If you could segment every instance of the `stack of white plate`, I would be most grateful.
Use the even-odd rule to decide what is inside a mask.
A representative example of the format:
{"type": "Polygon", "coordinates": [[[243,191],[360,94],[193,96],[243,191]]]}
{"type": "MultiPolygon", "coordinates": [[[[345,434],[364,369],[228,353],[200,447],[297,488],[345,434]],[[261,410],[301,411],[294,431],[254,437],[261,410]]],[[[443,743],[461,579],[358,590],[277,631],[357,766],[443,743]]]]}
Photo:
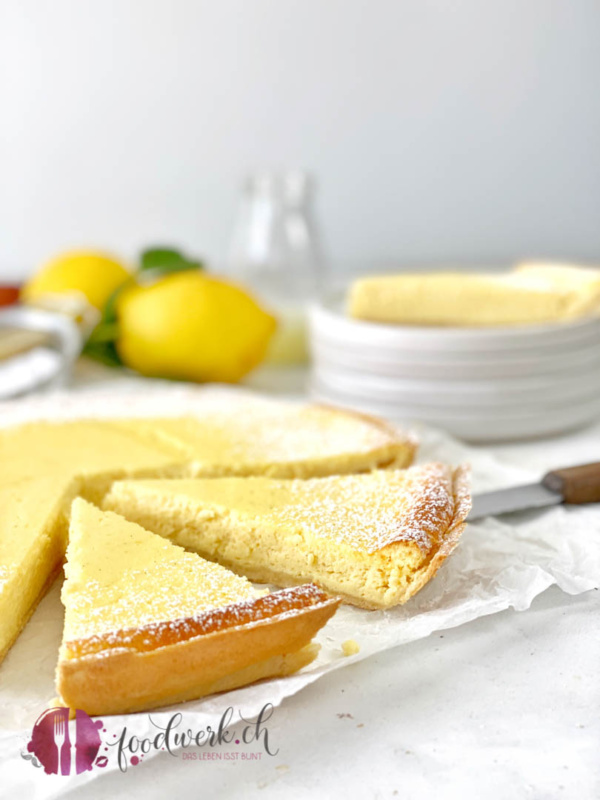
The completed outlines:
{"type": "Polygon", "coordinates": [[[378,324],[351,319],[344,314],[342,299],[336,298],[311,308],[310,334],[313,363],[311,392],[314,399],[406,422],[419,421],[440,427],[457,436],[472,441],[506,440],[555,434],[585,425],[600,417],[600,319],[548,325],[498,328],[440,328],[378,324]]]}

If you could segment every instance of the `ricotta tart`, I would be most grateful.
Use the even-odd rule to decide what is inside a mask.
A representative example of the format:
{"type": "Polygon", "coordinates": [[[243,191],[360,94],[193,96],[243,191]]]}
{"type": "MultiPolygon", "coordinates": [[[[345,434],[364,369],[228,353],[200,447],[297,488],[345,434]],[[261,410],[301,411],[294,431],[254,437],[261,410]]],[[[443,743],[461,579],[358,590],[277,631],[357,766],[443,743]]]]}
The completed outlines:
{"type": "Polygon", "coordinates": [[[196,477],[249,476],[261,475],[282,478],[303,478],[368,471],[377,468],[395,467],[402,468],[411,464],[416,450],[416,439],[382,420],[354,412],[321,405],[300,406],[286,403],[249,403],[241,413],[213,412],[203,417],[186,417],[128,421],[121,422],[129,432],[137,432],[146,441],[152,439],[160,444],[184,453],[189,462],[188,475],[196,477]]]}
{"type": "Polygon", "coordinates": [[[288,481],[261,477],[183,480],[149,480],[116,482],[104,502],[107,507],[172,541],[253,579],[286,586],[310,581],[356,605],[368,608],[386,608],[407,601],[430,579],[458,543],[471,504],[466,470],[435,463],[402,470],[378,470],[365,474],[288,481]]]}
{"type": "Polygon", "coordinates": [[[248,402],[241,413],[211,411],[202,417],[188,417],[35,422],[0,430],[0,500],[3,506],[0,521],[0,662],[14,641],[56,573],[66,546],[66,530],[71,502],[77,494],[97,505],[117,479],[239,475],[265,475],[290,478],[355,472],[380,467],[405,466],[412,461],[416,445],[413,438],[376,419],[328,407],[289,404],[248,402]]]}
{"type": "Polygon", "coordinates": [[[334,613],[339,603],[311,584],[267,594],[256,590],[249,581],[174,544],[113,513],[104,512],[78,497],[72,507],[62,600],[65,607],[64,633],[57,669],[57,689],[64,703],[93,715],[124,713],[159,707],[242,686],[260,679],[290,674],[312,661],[318,649],[310,640],[334,613]]]}
{"type": "Polygon", "coordinates": [[[118,423],[106,420],[77,420],[79,421],[55,423],[42,421],[5,429],[0,432],[0,483],[13,482],[27,478],[51,477],[58,474],[67,476],[77,483],[77,491],[91,498],[100,499],[115,479],[127,477],[154,477],[185,476],[187,463],[182,448],[173,443],[160,442],[149,436],[143,437],[134,434],[118,423]]]}
{"type": "Polygon", "coordinates": [[[190,417],[89,420],[56,423],[40,421],[0,430],[0,483],[65,473],[80,479],[82,492],[97,501],[115,479],[130,477],[174,477],[248,475],[268,475],[274,477],[306,477],[357,472],[380,467],[404,467],[412,463],[417,444],[413,437],[378,419],[339,409],[322,406],[299,406],[292,404],[249,404],[242,412],[211,412],[202,417],[190,417]]]}

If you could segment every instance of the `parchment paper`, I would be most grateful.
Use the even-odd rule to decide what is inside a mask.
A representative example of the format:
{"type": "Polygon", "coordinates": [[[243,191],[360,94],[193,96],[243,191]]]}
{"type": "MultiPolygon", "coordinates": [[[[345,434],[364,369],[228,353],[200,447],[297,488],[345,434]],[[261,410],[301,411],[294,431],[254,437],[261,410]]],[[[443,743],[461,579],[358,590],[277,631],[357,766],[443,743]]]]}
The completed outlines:
{"type": "MultiPolygon", "coordinates": [[[[469,525],[455,554],[447,560],[434,580],[404,606],[386,612],[369,612],[343,605],[317,638],[322,648],[316,661],[294,676],[264,682],[235,691],[152,713],[152,720],[165,725],[175,710],[183,712],[185,726],[194,729],[216,726],[228,705],[240,710],[247,719],[257,715],[266,702],[277,705],[323,675],[371,655],[508,608],[527,610],[534,597],[554,583],[572,595],[600,586],[600,508],[596,505],[576,508],[560,507],[490,519],[469,525]],[[360,653],[345,658],[340,645],[349,638],[360,645],[360,653]]],[[[11,791],[5,796],[56,797],[71,785],[100,780],[103,774],[119,769],[113,757],[104,769],[69,777],[49,776],[22,758],[34,722],[54,695],[54,671],[63,622],[58,583],[46,597],[0,669],[0,788],[11,791]]],[[[0,426],[36,419],[194,413],[201,414],[212,407],[230,407],[233,413],[247,402],[273,402],[235,389],[172,387],[159,382],[145,383],[143,393],[135,380],[118,391],[89,390],[0,405],[0,426]]],[[[438,432],[421,428],[419,462],[435,459],[472,464],[474,493],[537,479],[538,471],[500,462],[484,450],[467,447],[438,432]]],[[[143,737],[154,731],[146,713],[105,719],[112,731],[127,726],[128,732],[143,737]]]]}

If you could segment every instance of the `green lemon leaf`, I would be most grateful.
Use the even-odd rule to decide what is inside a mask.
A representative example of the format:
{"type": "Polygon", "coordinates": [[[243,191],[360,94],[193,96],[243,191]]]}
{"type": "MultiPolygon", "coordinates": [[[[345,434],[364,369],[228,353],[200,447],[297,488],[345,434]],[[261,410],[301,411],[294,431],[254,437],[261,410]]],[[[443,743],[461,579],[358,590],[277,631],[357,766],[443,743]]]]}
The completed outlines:
{"type": "Polygon", "coordinates": [[[108,299],[102,311],[101,319],[91,332],[83,349],[83,354],[95,360],[110,366],[122,366],[122,362],[118,354],[115,343],[119,335],[119,324],[117,314],[117,300],[123,289],[135,282],[133,277],[115,290],[108,299]]]}
{"type": "Polygon", "coordinates": [[[119,330],[118,322],[102,321],[93,329],[88,339],[88,343],[114,342],[118,338],[119,330]]]}
{"type": "Polygon", "coordinates": [[[117,352],[115,345],[113,341],[95,341],[88,340],[83,349],[83,354],[106,365],[114,367],[122,366],[122,362],[117,352]]]}
{"type": "Polygon", "coordinates": [[[150,271],[162,274],[193,269],[202,269],[204,265],[200,261],[190,259],[177,250],[169,248],[150,248],[143,251],[140,257],[140,271],[150,271]]]}

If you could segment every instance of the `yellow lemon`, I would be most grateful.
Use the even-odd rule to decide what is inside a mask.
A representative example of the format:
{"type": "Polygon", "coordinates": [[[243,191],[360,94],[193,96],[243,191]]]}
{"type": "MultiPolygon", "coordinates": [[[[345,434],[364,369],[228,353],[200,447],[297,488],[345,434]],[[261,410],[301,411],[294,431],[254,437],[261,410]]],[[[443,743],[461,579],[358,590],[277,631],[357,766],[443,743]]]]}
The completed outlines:
{"type": "Polygon", "coordinates": [[[101,310],[112,293],[130,278],[130,274],[123,264],[111,257],[98,252],[81,250],[65,253],[54,258],[42,266],[26,284],[21,295],[26,302],[37,302],[47,295],[80,293],[84,295],[90,304],[101,310]]]}
{"type": "Polygon", "coordinates": [[[238,286],[196,270],[189,270],[168,275],[149,285],[137,285],[124,288],[117,300],[119,334],[116,344],[119,356],[126,365],[143,374],[196,381],[236,382],[262,361],[276,325],[274,318],[259,306],[251,296],[238,286]]]}

